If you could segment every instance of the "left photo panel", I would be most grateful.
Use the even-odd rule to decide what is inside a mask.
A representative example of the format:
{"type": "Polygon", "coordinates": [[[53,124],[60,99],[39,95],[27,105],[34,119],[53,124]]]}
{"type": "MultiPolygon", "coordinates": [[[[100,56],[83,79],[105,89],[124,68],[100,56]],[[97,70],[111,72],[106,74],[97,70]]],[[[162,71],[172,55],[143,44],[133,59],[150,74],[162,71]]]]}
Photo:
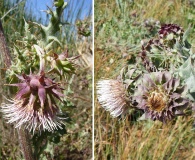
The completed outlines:
{"type": "Polygon", "coordinates": [[[72,159],[77,160],[86,159],[92,159],[92,96],[93,78],[92,74],[93,70],[93,25],[92,21],[93,13],[93,0],[44,0],[40,1],[36,0],[0,0],[0,84],[0,159],[29,160],[59,160],[72,159]]]}

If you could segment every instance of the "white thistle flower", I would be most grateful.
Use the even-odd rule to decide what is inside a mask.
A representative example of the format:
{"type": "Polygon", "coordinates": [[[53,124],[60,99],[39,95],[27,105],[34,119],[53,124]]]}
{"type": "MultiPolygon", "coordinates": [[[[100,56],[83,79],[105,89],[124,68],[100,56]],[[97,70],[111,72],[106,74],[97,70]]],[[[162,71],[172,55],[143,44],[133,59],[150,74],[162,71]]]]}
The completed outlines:
{"type": "Polygon", "coordinates": [[[97,93],[99,102],[103,108],[110,112],[111,116],[116,117],[120,116],[122,114],[126,111],[127,107],[127,102],[125,92],[123,85],[120,81],[116,80],[100,80],[97,84],[97,93]]]}

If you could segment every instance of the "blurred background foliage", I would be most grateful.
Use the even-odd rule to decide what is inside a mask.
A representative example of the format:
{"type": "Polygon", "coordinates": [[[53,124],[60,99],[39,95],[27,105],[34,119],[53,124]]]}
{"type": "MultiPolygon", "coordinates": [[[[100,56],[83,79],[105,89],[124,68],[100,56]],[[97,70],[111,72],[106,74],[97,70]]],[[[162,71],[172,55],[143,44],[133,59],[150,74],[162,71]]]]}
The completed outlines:
{"type": "MultiPolygon", "coordinates": [[[[75,62],[77,66],[76,74],[70,77],[68,84],[64,86],[66,95],[68,98],[65,105],[68,107],[64,110],[69,116],[71,121],[66,124],[66,130],[54,134],[50,136],[50,143],[46,144],[43,153],[40,157],[42,159],[57,159],[61,160],[66,159],[90,159],[92,156],[92,85],[92,19],[92,1],[78,0],[71,1],[68,1],[68,5],[65,10],[62,17],[63,26],[61,28],[60,32],[55,34],[62,44],[62,48],[54,44],[53,49],[58,55],[68,49],[69,57],[81,55],[75,62]]],[[[47,10],[46,5],[47,3],[51,9],[53,1],[45,1],[45,4],[39,5],[44,2],[25,0],[0,0],[0,16],[8,44],[10,52],[13,53],[14,44],[18,44],[18,40],[25,36],[25,23],[24,18],[28,23],[31,31],[35,36],[39,36],[39,31],[31,22],[37,22],[46,25],[48,24],[49,16],[43,11],[39,11],[41,5],[45,8],[41,10],[47,10]]],[[[0,128],[0,159],[22,159],[19,145],[17,132],[13,128],[13,126],[9,125],[3,120],[1,115],[0,128]]],[[[36,136],[33,137],[33,142],[38,141],[45,143],[43,140],[46,137],[36,136]]],[[[50,133],[45,133],[46,135],[50,133]]]]}
{"type": "MultiPolygon", "coordinates": [[[[185,30],[191,25],[191,31],[188,40],[192,45],[193,49],[195,46],[195,14],[194,10],[195,4],[193,0],[135,0],[100,0],[102,1],[95,0],[94,11],[94,28],[95,46],[94,51],[95,55],[94,59],[95,73],[95,85],[99,79],[114,79],[120,74],[120,70],[130,61],[133,61],[133,59],[141,49],[141,44],[152,38],[157,31],[160,25],[166,23],[174,23],[182,26],[185,30]]],[[[191,160],[195,159],[195,136],[193,128],[192,129],[194,118],[191,114],[184,117],[179,117],[174,121],[166,125],[163,124],[157,121],[135,121],[134,116],[131,114],[125,117],[119,119],[111,117],[109,113],[104,110],[99,104],[95,94],[95,132],[95,160],[104,159],[124,160],[129,159],[151,160],[162,159],[175,159],[182,160],[186,159],[191,160]]]]}

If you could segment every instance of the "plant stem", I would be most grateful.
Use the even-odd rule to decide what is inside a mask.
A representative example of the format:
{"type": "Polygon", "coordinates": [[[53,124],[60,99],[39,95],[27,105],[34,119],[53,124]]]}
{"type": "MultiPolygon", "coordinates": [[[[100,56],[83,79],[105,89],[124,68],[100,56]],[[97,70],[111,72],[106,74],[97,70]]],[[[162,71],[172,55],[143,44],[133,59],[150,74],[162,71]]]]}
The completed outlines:
{"type": "MultiPolygon", "coordinates": [[[[22,129],[18,129],[19,141],[22,151],[23,155],[25,159],[26,160],[33,160],[32,148],[31,148],[29,136],[27,131],[22,129]]],[[[0,19],[0,55],[2,59],[2,62],[4,66],[4,68],[9,68],[11,65],[11,55],[7,45],[6,40],[3,29],[2,24],[0,19]]]]}
{"type": "Polygon", "coordinates": [[[19,138],[20,145],[22,149],[23,155],[25,159],[26,160],[34,160],[33,157],[31,145],[29,138],[30,135],[29,134],[27,130],[25,128],[24,131],[21,127],[21,129],[17,129],[19,138]]]}
{"type": "Polygon", "coordinates": [[[4,63],[4,67],[10,67],[11,63],[11,57],[8,47],[6,43],[6,38],[5,38],[3,29],[2,24],[0,19],[0,49],[1,53],[0,54],[2,54],[1,57],[2,55],[2,59],[4,63]]]}

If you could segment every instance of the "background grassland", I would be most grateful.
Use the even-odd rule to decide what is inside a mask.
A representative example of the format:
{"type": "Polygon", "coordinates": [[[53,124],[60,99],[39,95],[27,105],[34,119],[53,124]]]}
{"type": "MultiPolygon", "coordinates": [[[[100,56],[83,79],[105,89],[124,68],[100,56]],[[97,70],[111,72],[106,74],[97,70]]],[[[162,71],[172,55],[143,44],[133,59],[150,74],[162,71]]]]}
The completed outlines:
{"type": "MultiPolygon", "coordinates": [[[[195,13],[194,9],[195,5],[194,1],[184,0],[157,0],[140,0],[132,1],[118,0],[114,1],[110,0],[95,0],[95,52],[95,85],[98,80],[108,78],[116,78],[119,74],[120,69],[130,60],[132,55],[137,53],[141,47],[140,42],[146,40],[154,35],[153,31],[144,26],[146,20],[152,19],[161,23],[175,23],[183,27],[185,31],[191,24],[191,33],[188,41],[195,47],[195,13]]],[[[95,159],[100,160],[112,159],[117,160],[135,159],[142,160],[166,160],[170,159],[181,160],[191,160],[195,159],[195,134],[192,128],[194,119],[191,115],[183,117],[178,117],[175,121],[165,125],[159,122],[145,121],[141,121],[137,122],[133,120],[132,116],[128,116],[122,119],[115,119],[110,117],[109,113],[102,109],[97,100],[97,96],[95,94],[95,159]]]]}

